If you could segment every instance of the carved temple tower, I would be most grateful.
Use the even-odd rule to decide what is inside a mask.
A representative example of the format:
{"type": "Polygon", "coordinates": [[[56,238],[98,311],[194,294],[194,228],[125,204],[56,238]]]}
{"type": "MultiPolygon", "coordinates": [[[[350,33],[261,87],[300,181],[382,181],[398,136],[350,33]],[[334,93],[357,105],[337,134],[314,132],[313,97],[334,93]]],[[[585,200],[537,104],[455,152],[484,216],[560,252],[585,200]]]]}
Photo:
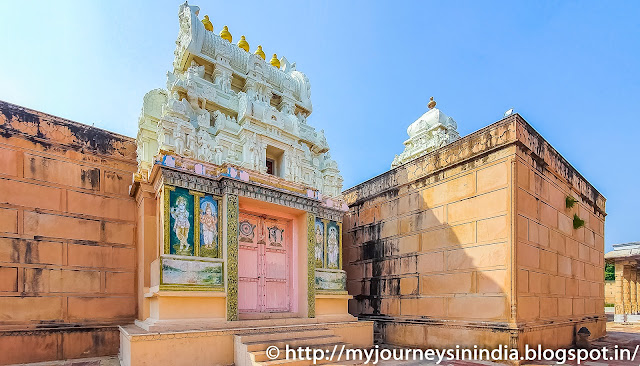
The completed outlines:
{"type": "Polygon", "coordinates": [[[335,342],[345,337],[353,345],[368,346],[372,344],[372,322],[358,322],[347,310],[346,278],[342,263],[342,218],[348,207],[341,198],[342,178],[336,162],[331,159],[324,131],[318,131],[306,121],[312,111],[309,79],[284,57],[267,60],[261,46],[252,54],[244,36],[235,45],[227,26],[217,35],[208,17],[200,21],[198,7],[184,3],[179,10],[179,32],[172,71],[168,72],[166,89],[151,90],[144,98],[137,139],[138,153],[138,171],[132,192],[138,204],[138,322],[121,330],[121,358],[124,365],[139,365],[181,360],[191,365],[208,364],[250,364],[265,351],[254,346],[251,353],[243,342],[248,332],[274,333],[274,339],[282,339],[283,332],[298,332],[294,338],[306,338],[306,332],[321,332],[335,342]],[[181,352],[177,354],[167,345],[179,345],[181,352]]]}

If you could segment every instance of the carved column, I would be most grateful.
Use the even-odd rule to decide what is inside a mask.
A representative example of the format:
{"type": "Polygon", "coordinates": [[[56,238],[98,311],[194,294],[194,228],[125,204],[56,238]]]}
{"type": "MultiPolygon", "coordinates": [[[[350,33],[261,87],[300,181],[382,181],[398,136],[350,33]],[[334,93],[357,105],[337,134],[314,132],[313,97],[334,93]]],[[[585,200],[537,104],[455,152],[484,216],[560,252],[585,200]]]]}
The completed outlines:
{"type": "Polygon", "coordinates": [[[615,261],[615,314],[624,314],[624,306],[623,285],[624,267],[622,262],[618,261],[615,261]]]}
{"type": "Polygon", "coordinates": [[[227,263],[227,320],[230,321],[238,320],[238,228],[239,210],[238,195],[226,194],[226,208],[227,215],[226,219],[227,227],[226,247],[227,263]]]}
{"type": "Polygon", "coordinates": [[[315,260],[315,216],[312,212],[307,212],[307,241],[308,261],[307,260],[308,271],[308,318],[315,318],[315,298],[316,294],[315,283],[315,267],[316,269],[315,260]]]}
{"type": "Polygon", "coordinates": [[[624,314],[631,314],[631,305],[630,286],[631,266],[625,263],[623,267],[623,296],[624,310],[624,314]]]}
{"type": "Polygon", "coordinates": [[[630,282],[630,313],[634,314],[638,312],[637,289],[637,266],[631,265],[629,270],[630,276],[629,280],[630,282]]]}

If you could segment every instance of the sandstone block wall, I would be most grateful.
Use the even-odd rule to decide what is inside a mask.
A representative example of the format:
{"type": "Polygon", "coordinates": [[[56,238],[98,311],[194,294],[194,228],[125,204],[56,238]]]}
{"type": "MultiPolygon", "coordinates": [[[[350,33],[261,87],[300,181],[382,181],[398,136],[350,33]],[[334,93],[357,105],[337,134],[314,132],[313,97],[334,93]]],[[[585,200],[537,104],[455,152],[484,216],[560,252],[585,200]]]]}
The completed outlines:
{"type": "Polygon", "coordinates": [[[536,325],[554,323],[570,320],[587,326],[595,336],[605,334],[604,309],[604,201],[601,208],[596,202],[600,199],[574,188],[575,178],[566,179],[551,169],[545,168],[545,164],[525,148],[519,147],[517,157],[517,222],[517,266],[518,296],[517,301],[518,321],[529,325],[530,332],[525,332],[526,341],[532,343],[540,342],[549,347],[563,347],[571,344],[575,325],[570,323],[559,327],[536,325]],[[585,221],[584,226],[575,230],[573,225],[574,214],[585,221]],[[567,195],[579,200],[569,209],[566,202],[567,195]]]}
{"type": "Polygon", "coordinates": [[[376,321],[379,336],[389,343],[400,345],[439,347],[476,345],[488,347],[504,344],[516,347],[541,341],[544,335],[555,339],[550,346],[558,347],[571,344],[575,326],[588,324],[594,336],[603,334],[603,235],[604,199],[519,116],[514,115],[460,140],[345,191],[350,210],[344,220],[344,251],[349,293],[355,296],[349,307],[352,314],[376,321]],[[585,218],[586,227],[576,230],[565,220],[575,212],[585,218]],[[571,210],[561,208],[569,192],[580,202],[571,210]]]}
{"type": "Polygon", "coordinates": [[[606,280],[605,283],[605,304],[615,304],[615,280],[606,280]]]}
{"type": "Polygon", "coordinates": [[[0,101],[0,355],[0,364],[6,364],[92,356],[117,353],[119,338],[115,325],[131,321],[135,315],[135,203],[128,193],[136,166],[135,140],[0,101]]]}

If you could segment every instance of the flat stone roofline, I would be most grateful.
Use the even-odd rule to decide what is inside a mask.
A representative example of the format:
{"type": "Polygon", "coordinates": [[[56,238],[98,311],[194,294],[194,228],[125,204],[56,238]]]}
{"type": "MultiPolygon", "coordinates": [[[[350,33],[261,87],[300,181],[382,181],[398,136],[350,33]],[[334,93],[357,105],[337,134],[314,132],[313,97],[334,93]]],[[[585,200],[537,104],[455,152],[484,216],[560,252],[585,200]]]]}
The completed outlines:
{"type": "Polygon", "coordinates": [[[598,212],[606,216],[605,207],[606,199],[598,191],[519,114],[513,114],[488,126],[470,134],[454,142],[370,179],[343,192],[344,198],[348,205],[352,206],[384,193],[389,190],[462,163],[466,161],[510,145],[517,145],[529,152],[537,163],[550,171],[559,178],[569,183],[580,196],[598,212]]]}
{"type": "Polygon", "coordinates": [[[640,259],[640,242],[630,242],[628,243],[614,244],[613,247],[615,249],[607,253],[604,256],[606,260],[621,259],[640,259]]]}
{"type": "Polygon", "coordinates": [[[22,138],[41,145],[46,149],[55,146],[82,152],[89,152],[131,162],[136,162],[136,139],[102,129],[55,116],[0,100],[0,136],[7,138],[14,137],[22,138]]]}

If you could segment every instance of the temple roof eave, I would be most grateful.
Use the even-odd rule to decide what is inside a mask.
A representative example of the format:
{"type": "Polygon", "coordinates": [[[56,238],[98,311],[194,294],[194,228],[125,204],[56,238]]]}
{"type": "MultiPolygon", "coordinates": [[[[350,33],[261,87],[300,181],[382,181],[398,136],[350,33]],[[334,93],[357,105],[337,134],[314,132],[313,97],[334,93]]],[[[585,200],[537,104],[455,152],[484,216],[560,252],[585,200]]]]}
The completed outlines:
{"type": "Polygon", "coordinates": [[[635,259],[640,260],[640,248],[638,249],[628,249],[614,250],[609,252],[604,255],[605,260],[628,259],[635,259]]]}

